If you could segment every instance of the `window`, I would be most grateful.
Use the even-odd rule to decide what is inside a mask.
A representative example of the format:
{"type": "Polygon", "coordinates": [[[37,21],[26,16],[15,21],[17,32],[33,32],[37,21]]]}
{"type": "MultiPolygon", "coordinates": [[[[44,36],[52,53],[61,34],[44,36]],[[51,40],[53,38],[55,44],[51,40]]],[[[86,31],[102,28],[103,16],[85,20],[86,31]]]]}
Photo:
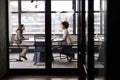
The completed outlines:
{"type": "Polygon", "coordinates": [[[100,34],[100,13],[94,13],[94,27],[95,31],[94,29],[95,32],[93,33],[97,34],[95,33],[100,34]]]}
{"type": "Polygon", "coordinates": [[[73,32],[73,15],[70,13],[59,13],[61,14],[57,13],[52,13],[52,33],[55,34],[62,34],[62,31],[60,25],[62,21],[68,21],[69,23],[69,28],[68,29],[71,35],[73,32]]]}
{"type": "Polygon", "coordinates": [[[45,34],[45,14],[43,13],[22,13],[21,16],[21,23],[24,24],[25,24],[26,28],[24,34],[45,34]]]}
{"type": "Polygon", "coordinates": [[[45,2],[43,1],[33,1],[33,3],[30,2],[32,1],[22,1],[22,11],[45,11],[45,2]],[[26,4],[27,2],[27,6],[26,4]]]}
{"type": "Polygon", "coordinates": [[[52,33],[55,34],[62,34],[62,31],[60,27],[61,22],[66,21],[70,22],[68,23],[70,24],[68,29],[69,29],[70,34],[74,33],[73,32],[73,20],[72,5],[72,0],[68,1],[52,1],[51,6],[52,11],[55,11],[55,13],[52,13],[52,33]],[[67,3],[67,7],[66,5],[67,3]]]}
{"type": "Polygon", "coordinates": [[[52,11],[72,11],[72,0],[70,1],[52,1],[52,2],[51,5],[52,3],[51,7],[52,11]],[[67,5],[66,6],[66,4],[67,4],[67,5]]]}
{"type": "MultiPolygon", "coordinates": [[[[21,23],[25,25],[27,29],[26,30],[24,33],[25,34],[45,34],[45,14],[44,16],[45,12],[45,2],[43,1],[34,1],[32,4],[31,1],[27,1],[23,0],[21,2],[21,23]],[[27,6],[26,4],[27,2],[27,6]]],[[[72,0],[68,0],[70,1],[53,1],[51,2],[52,6],[51,4],[52,14],[52,33],[58,34],[62,34],[61,33],[60,25],[62,21],[67,20],[70,24],[69,30],[71,35],[73,32],[73,14],[72,10],[73,12],[72,5],[72,0]],[[67,7],[66,5],[67,3],[67,7]]],[[[11,12],[13,16],[12,17],[12,33],[15,34],[15,32],[18,26],[18,1],[10,1],[11,3],[10,2],[11,6],[11,10],[12,8],[11,12]]]]}

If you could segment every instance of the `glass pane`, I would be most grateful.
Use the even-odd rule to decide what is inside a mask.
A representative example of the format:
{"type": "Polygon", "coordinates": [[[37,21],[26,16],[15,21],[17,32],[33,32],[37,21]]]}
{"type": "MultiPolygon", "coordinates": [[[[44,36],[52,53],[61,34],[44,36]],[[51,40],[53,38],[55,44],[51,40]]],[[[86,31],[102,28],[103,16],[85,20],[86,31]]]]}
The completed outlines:
{"type": "MultiPolygon", "coordinates": [[[[100,11],[100,0],[94,0],[94,11],[100,11]]],[[[85,10],[88,11],[88,0],[85,0],[85,10]]],[[[79,1],[76,1],[76,8],[78,11],[78,5],[77,2],[79,1]]]]}
{"type": "Polygon", "coordinates": [[[10,1],[9,4],[9,10],[12,12],[18,12],[18,1],[10,1]]]}
{"type": "Polygon", "coordinates": [[[52,11],[72,11],[72,0],[68,1],[52,1],[52,3],[51,7],[52,11]],[[66,4],[67,4],[67,5],[66,6],[66,4]]]}
{"type": "Polygon", "coordinates": [[[45,11],[45,2],[43,1],[33,1],[33,3],[30,2],[32,1],[22,1],[22,11],[45,11]],[[26,4],[27,2],[27,6],[26,4]]]}
{"type": "Polygon", "coordinates": [[[100,13],[94,13],[94,26],[95,34],[100,34],[100,13]]]}
{"type": "MultiPolygon", "coordinates": [[[[105,44],[105,38],[106,38],[104,34],[105,22],[104,24],[105,19],[105,15],[103,11],[102,16],[101,13],[97,12],[99,13],[94,13],[95,18],[94,19],[95,26],[93,27],[95,28],[94,35],[95,33],[94,38],[94,60],[95,64],[94,67],[97,71],[98,69],[98,76],[101,76],[102,75],[103,80],[105,79],[105,75],[104,77],[105,71],[104,73],[105,69],[104,67],[105,59],[105,48],[106,44],[105,46],[106,42],[105,44]],[[100,33],[101,32],[103,33],[100,33]]],[[[95,0],[95,4],[96,6],[95,10],[100,10],[99,6],[103,4],[100,4],[100,1],[102,0],[95,0]]],[[[104,7],[103,5],[102,7],[104,7]]]]}
{"type": "Polygon", "coordinates": [[[77,35],[72,35],[73,31],[73,14],[72,12],[66,13],[58,12],[61,11],[72,11],[72,0],[70,1],[52,1],[52,11],[58,11],[57,13],[53,13],[51,14],[52,18],[52,24],[51,22],[52,28],[52,33],[51,31],[52,37],[52,53],[54,60],[54,62],[52,64],[52,68],[77,68],[77,60],[78,62],[77,55],[77,35]],[[66,35],[67,38],[63,37],[66,35]],[[66,5],[67,3],[67,7],[66,5]]]}
{"type": "MultiPolygon", "coordinates": [[[[10,7],[9,12],[9,43],[9,55],[10,69],[44,69],[45,67],[45,13],[33,13],[29,12],[21,13],[21,25],[22,23],[25,27],[25,31],[23,27],[19,29],[24,31],[22,32],[23,36],[24,37],[22,37],[19,35],[19,31],[17,31],[19,22],[20,19],[18,17],[18,12],[14,12],[10,11],[15,7],[10,7]],[[18,38],[22,38],[22,40],[21,42],[21,39],[18,38]]],[[[36,5],[31,5],[30,1],[22,1],[22,10],[27,11],[40,11],[40,9],[38,6],[39,10],[33,7],[36,5]]],[[[43,1],[38,1],[43,3],[41,3],[42,6],[41,11],[44,10],[44,2],[43,1]]],[[[10,2],[10,5],[12,5],[13,3],[10,2]]],[[[15,5],[17,5],[17,1],[16,3],[13,4],[15,5]]],[[[19,6],[15,6],[17,7],[19,6]]]]}
{"type": "Polygon", "coordinates": [[[24,33],[25,34],[45,34],[45,14],[43,13],[22,13],[21,16],[21,23],[26,25],[26,29],[24,33]]]}
{"type": "Polygon", "coordinates": [[[105,15],[106,14],[102,13],[102,34],[104,34],[104,30],[105,24],[105,15]]]}
{"type": "Polygon", "coordinates": [[[100,11],[100,0],[94,0],[94,11],[100,11]]]}
{"type": "Polygon", "coordinates": [[[85,0],[85,11],[88,11],[88,0],[85,0]]]}
{"type": "Polygon", "coordinates": [[[11,16],[10,20],[11,18],[10,25],[12,30],[12,34],[15,34],[16,32],[17,27],[18,29],[18,13],[13,13],[12,15],[12,12],[10,18],[11,16]]]}
{"type": "Polygon", "coordinates": [[[60,27],[60,23],[63,21],[67,21],[71,24],[69,24],[69,29],[68,29],[71,35],[73,32],[73,14],[71,13],[52,13],[52,34],[62,34],[62,31],[60,27]]]}

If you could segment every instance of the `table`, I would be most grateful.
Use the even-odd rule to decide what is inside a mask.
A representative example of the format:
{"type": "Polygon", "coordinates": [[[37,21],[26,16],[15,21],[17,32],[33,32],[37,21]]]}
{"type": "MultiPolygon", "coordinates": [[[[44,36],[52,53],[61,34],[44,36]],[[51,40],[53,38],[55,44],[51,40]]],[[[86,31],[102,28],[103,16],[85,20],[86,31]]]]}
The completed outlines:
{"type": "MultiPolygon", "coordinates": [[[[44,43],[45,41],[45,39],[44,38],[40,39],[29,38],[29,40],[24,40],[23,39],[22,44],[19,45],[15,44],[11,44],[9,47],[9,48],[18,47],[18,48],[23,47],[33,47],[34,46],[35,48],[35,42],[40,42],[44,43]]],[[[44,62],[45,60],[45,52],[38,51],[42,54],[38,55],[40,56],[40,58],[39,62],[44,62]]],[[[60,38],[54,38],[56,39],[52,39],[52,43],[53,43],[56,42],[54,43],[58,42],[62,42],[62,39],[60,38]]],[[[60,46],[57,44],[52,44],[52,46],[60,46]]],[[[41,45],[37,46],[40,47],[41,47],[41,45]]],[[[45,46],[45,45],[44,44],[44,46],[45,46]]],[[[35,59],[34,60],[35,62],[35,59]]]]}

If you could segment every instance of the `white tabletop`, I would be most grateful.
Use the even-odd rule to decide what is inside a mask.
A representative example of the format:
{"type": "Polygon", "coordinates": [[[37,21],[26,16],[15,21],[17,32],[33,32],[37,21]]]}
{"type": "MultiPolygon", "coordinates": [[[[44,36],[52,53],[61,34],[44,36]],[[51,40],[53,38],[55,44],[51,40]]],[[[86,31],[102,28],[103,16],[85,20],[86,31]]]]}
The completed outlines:
{"type": "MultiPolygon", "coordinates": [[[[35,40],[36,39],[33,38],[29,38],[29,40],[24,40],[22,41],[29,42],[34,42],[35,40]]],[[[64,39],[60,38],[57,38],[53,39],[53,41],[62,41],[64,39]]],[[[41,41],[42,42],[46,40],[44,39],[37,39],[36,40],[37,41],[41,41]]]]}
{"type": "Polygon", "coordinates": [[[53,41],[62,41],[64,39],[60,38],[57,38],[53,39],[53,41]]]}
{"type": "MultiPolygon", "coordinates": [[[[22,41],[29,42],[34,42],[35,40],[34,38],[29,38],[29,40],[24,40],[22,41]]],[[[45,39],[36,39],[37,40],[35,41],[40,41],[41,42],[45,41],[45,39]]]]}

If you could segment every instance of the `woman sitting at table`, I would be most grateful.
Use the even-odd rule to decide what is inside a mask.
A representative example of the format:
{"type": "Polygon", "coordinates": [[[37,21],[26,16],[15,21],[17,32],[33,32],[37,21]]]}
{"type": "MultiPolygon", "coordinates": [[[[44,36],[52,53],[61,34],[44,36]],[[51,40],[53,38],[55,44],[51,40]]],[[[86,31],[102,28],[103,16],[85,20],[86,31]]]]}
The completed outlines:
{"type": "Polygon", "coordinates": [[[17,61],[22,61],[21,58],[25,58],[23,59],[27,60],[26,54],[27,52],[27,47],[23,46],[25,47],[21,47],[21,45],[20,45],[22,42],[22,40],[28,40],[29,38],[23,36],[23,32],[25,29],[25,27],[22,23],[19,28],[18,26],[18,29],[16,30],[15,41],[17,45],[21,48],[22,48],[22,52],[20,53],[19,58],[17,61]]]}
{"type": "Polygon", "coordinates": [[[72,48],[72,41],[68,30],[69,26],[69,23],[66,21],[65,21],[61,23],[61,27],[63,31],[63,35],[62,40],[63,38],[62,43],[62,51],[61,52],[66,55],[70,57],[70,62],[73,57],[73,54],[70,53],[70,50],[67,50],[72,48]],[[69,52],[64,52],[67,51],[69,52]]]}

